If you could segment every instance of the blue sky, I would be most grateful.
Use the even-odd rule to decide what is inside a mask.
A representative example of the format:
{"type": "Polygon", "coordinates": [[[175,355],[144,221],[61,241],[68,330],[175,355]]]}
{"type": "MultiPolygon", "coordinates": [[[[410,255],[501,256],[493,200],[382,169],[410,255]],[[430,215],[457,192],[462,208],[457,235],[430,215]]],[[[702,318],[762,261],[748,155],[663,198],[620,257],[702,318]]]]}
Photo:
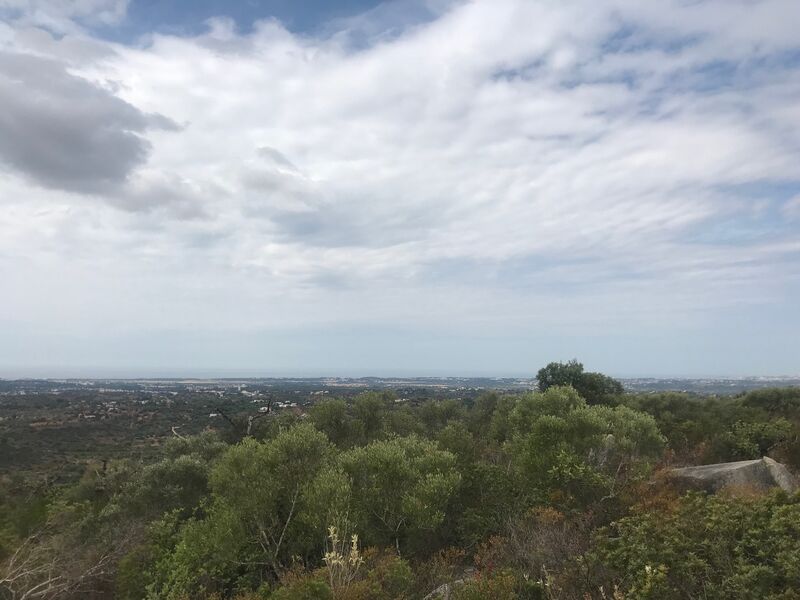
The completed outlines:
{"type": "Polygon", "coordinates": [[[103,33],[114,39],[133,40],[142,35],[148,35],[154,32],[190,35],[201,33],[206,29],[206,20],[222,16],[232,19],[240,31],[249,32],[256,21],[266,19],[277,19],[291,32],[313,34],[331,21],[355,16],[375,8],[382,3],[377,0],[344,0],[333,2],[329,0],[311,0],[300,2],[293,0],[262,0],[223,2],[216,0],[134,0],[128,4],[125,21],[107,28],[103,33]]]}
{"type": "Polygon", "coordinates": [[[618,375],[789,375],[800,373],[800,174],[800,41],[794,29],[800,6],[795,0],[633,1],[471,0],[192,2],[137,0],[0,0],[0,376],[198,374],[530,375],[548,361],[577,357],[590,368],[618,375]]]}

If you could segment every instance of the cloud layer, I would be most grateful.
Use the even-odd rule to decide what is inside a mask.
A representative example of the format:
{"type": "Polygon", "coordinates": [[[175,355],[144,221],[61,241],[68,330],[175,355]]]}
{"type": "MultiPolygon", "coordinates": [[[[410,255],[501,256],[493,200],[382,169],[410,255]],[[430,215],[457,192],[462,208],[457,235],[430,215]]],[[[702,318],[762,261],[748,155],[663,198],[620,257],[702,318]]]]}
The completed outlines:
{"type": "Polygon", "coordinates": [[[28,54],[0,52],[0,104],[4,108],[0,120],[0,159],[13,169],[40,184],[57,190],[86,192],[101,191],[122,185],[132,171],[146,162],[151,145],[141,135],[150,127],[176,128],[169,120],[158,115],[146,115],[102,87],[69,73],[65,64],[28,54]]]}
{"type": "MultiPolygon", "coordinates": [[[[469,358],[464,367],[508,372],[548,354],[545,343],[570,356],[589,352],[610,369],[686,369],[677,340],[718,338],[751,317],[771,312],[755,348],[772,348],[775,370],[800,369],[783,355],[778,333],[800,332],[800,317],[784,318],[800,290],[800,243],[797,202],[800,191],[800,43],[792,25],[800,20],[800,6],[792,0],[680,2],[477,0],[424,5],[424,21],[398,17],[397,5],[331,24],[316,36],[293,34],[276,21],[263,20],[244,35],[222,16],[198,37],[147,35],[134,47],[102,40],[86,29],[89,10],[69,13],[58,3],[36,5],[32,12],[11,4],[5,26],[0,24],[0,272],[10,289],[3,299],[8,330],[83,336],[120,349],[120,361],[148,364],[144,350],[123,351],[125,335],[151,331],[153,340],[183,340],[188,331],[230,341],[243,333],[262,332],[264,349],[275,332],[305,332],[336,353],[330,330],[386,332],[343,343],[388,346],[396,328],[429,337],[474,335],[496,341],[527,338],[534,351],[469,358]],[[624,344],[635,338],[652,356],[643,362],[624,344]]],[[[0,351],[0,364],[58,364],[64,357],[20,354],[10,345],[0,351]]],[[[696,371],[738,371],[746,367],[729,352],[700,364],[696,371]]],[[[435,346],[399,360],[408,369],[437,360],[435,346]]],[[[124,4],[108,3],[96,11],[109,24],[124,17],[124,4]]],[[[192,361],[179,358],[186,342],[174,341],[176,367],[192,361]]],[[[242,352],[242,365],[263,364],[242,352]]],[[[201,359],[214,366],[212,350],[201,359]]]]}

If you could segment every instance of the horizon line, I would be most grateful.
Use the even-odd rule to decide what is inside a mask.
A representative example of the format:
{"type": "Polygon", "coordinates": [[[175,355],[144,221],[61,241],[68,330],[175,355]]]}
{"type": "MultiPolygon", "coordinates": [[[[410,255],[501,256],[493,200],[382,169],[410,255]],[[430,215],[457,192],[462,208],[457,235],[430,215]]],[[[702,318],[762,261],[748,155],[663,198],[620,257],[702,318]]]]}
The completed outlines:
{"type": "MultiPolygon", "coordinates": [[[[536,380],[536,374],[502,373],[474,373],[448,374],[419,372],[415,374],[367,373],[356,374],[307,372],[299,373],[284,372],[272,374],[236,371],[216,370],[205,373],[192,371],[181,374],[179,369],[160,372],[154,371],[125,375],[117,371],[105,376],[96,372],[92,374],[81,374],[79,368],[75,371],[65,370],[62,375],[40,373],[45,369],[11,369],[7,370],[0,368],[0,381],[65,381],[84,380],[96,381],[201,380],[274,380],[288,379],[309,380],[332,379],[359,380],[367,379],[398,380],[433,379],[445,380],[450,379],[503,379],[536,380]]],[[[626,380],[648,379],[657,380],[701,380],[705,379],[720,380],[800,380],[800,374],[748,374],[744,375],[722,374],[626,374],[622,375],[604,373],[617,379],[626,380]]]]}

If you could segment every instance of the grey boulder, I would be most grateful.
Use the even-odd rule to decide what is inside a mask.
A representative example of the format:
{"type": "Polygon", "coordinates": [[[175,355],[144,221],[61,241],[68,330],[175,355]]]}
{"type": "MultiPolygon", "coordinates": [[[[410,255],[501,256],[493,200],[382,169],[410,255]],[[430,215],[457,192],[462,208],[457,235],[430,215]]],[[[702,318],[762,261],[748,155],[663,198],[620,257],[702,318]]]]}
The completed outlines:
{"type": "Polygon", "coordinates": [[[760,459],[671,469],[666,475],[675,482],[689,488],[703,490],[709,492],[717,492],[725,488],[739,488],[757,491],[766,491],[777,487],[791,494],[797,491],[800,486],[796,477],[782,464],[768,457],[764,457],[760,459]]]}

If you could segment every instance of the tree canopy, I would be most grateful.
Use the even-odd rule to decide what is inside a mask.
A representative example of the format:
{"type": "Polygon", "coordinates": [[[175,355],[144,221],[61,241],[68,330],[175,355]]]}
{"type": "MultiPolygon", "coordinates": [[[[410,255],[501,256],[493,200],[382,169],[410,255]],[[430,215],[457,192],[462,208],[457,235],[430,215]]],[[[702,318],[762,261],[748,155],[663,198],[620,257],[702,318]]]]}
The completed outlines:
{"type": "Polygon", "coordinates": [[[543,392],[553,386],[571,386],[590,404],[606,404],[612,402],[624,393],[624,387],[619,381],[601,373],[584,371],[583,364],[574,359],[567,362],[551,362],[537,372],[538,389],[543,392]]]}

